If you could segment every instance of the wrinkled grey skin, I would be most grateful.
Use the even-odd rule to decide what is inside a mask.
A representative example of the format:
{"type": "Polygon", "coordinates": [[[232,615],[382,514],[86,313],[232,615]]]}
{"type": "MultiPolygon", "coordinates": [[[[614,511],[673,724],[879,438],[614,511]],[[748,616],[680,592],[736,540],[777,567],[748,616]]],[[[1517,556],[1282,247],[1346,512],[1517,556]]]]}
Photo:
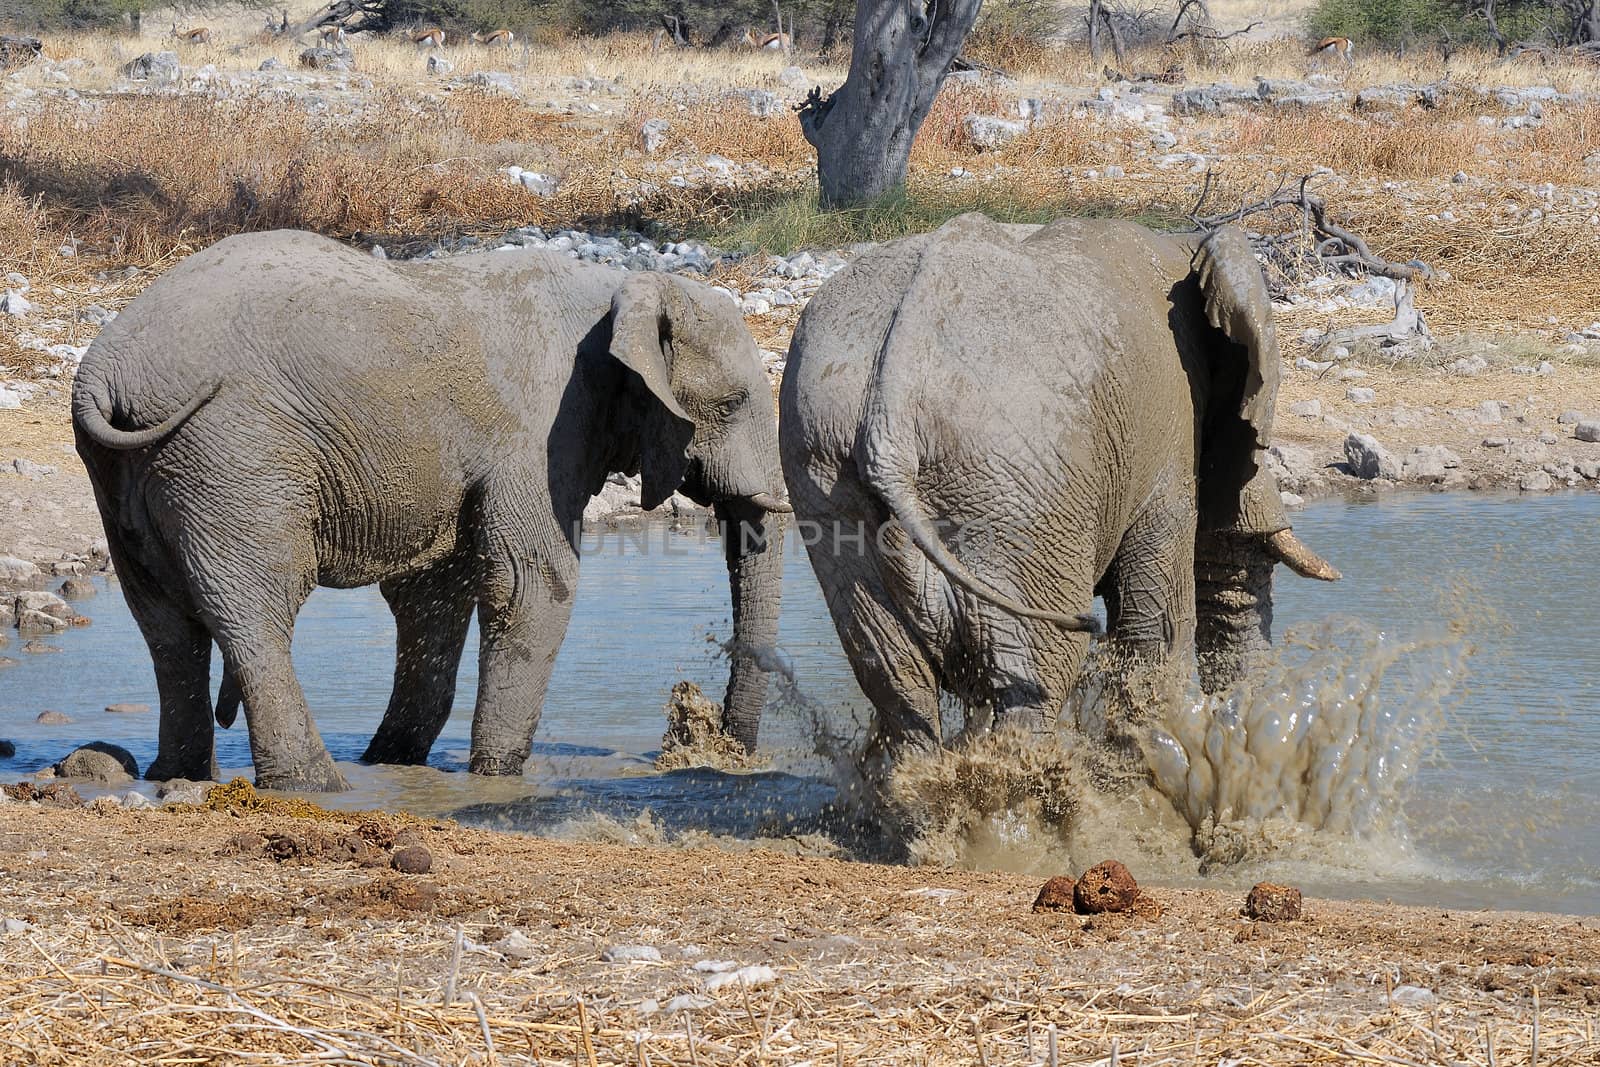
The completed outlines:
{"type": "MultiPolygon", "coordinates": [[[[99,336],[80,368],[72,398],[77,444],[94,484],[113,559],[154,661],[161,701],[159,752],[146,777],[203,779],[214,775],[212,707],[208,690],[211,641],[220,646],[225,669],[215,717],[227,726],[243,701],[259,785],[324,791],[345,786],[312,723],[288,654],[295,615],[313,587],[380,584],[398,623],[394,692],[366,760],[422,763],[448,716],[470,612],[479,611],[480,679],[472,731],[471,771],[486,774],[521,773],[576,591],[581,510],[610,472],[642,472],[642,504],[651,508],[680,488],[731,525],[727,543],[736,648],[761,649],[776,637],[781,568],[782,491],[770,390],[753,341],[730,301],[706,287],[662,274],[626,274],[539,252],[491,253],[435,263],[384,263],[313,234],[282,232],[228,238],[167,273],[99,336]]],[[[768,681],[750,655],[733,657],[724,725],[751,748],[768,681]]]]}
{"type": "Polygon", "coordinates": [[[1271,427],[1279,361],[1268,293],[1242,232],[1227,228],[1206,242],[1163,237],[1126,221],[1064,220],[1046,227],[1010,226],[968,214],[931,233],[894,242],[863,255],[821,289],[799,320],[780,395],[780,449],[796,520],[855,675],[877,711],[879,753],[940,744],[939,693],[1037,729],[1054,722],[1086,659],[1094,595],[1106,597],[1109,634],[1137,659],[1170,666],[1199,647],[1202,683],[1215,691],[1239,677],[1249,656],[1269,642],[1275,539],[1292,541],[1301,571],[1330,579],[1335,573],[1291,538],[1274,481],[1260,461],[1271,427]],[[864,551],[848,536],[866,528],[864,551]]]}

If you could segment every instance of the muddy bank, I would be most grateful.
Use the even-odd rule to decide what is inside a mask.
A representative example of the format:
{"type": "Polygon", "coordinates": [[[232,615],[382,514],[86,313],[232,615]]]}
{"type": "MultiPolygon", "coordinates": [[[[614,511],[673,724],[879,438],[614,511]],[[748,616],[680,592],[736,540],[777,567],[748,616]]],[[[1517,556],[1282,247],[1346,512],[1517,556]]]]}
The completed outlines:
{"type": "Polygon", "coordinates": [[[1537,1017],[1540,1064],[1594,1062],[1594,1007],[1600,1003],[1600,922],[1560,916],[1425,909],[1307,900],[1300,921],[1268,924],[1240,917],[1247,885],[1216,892],[1150,889],[1161,914],[1086,917],[1030,910],[1040,884],[1017,876],[863,865],[763,852],[677,851],[566,843],[379,816],[326,822],[252,812],[60,810],[13,802],[0,806],[0,960],[9,980],[3,1010],[28,1019],[48,1062],[123,1059],[203,1038],[207,1056],[371,1056],[402,1046],[409,1062],[503,1062],[734,1062],[754,1056],[773,1061],[974,1063],[979,1041],[989,1062],[1042,1061],[1051,1024],[1064,1059],[1104,1059],[1110,1052],[1211,1063],[1249,1047],[1261,1061],[1485,1062],[1486,1035],[1500,1064],[1528,1064],[1537,1017]],[[400,851],[425,849],[427,873],[407,873],[400,851]]]}

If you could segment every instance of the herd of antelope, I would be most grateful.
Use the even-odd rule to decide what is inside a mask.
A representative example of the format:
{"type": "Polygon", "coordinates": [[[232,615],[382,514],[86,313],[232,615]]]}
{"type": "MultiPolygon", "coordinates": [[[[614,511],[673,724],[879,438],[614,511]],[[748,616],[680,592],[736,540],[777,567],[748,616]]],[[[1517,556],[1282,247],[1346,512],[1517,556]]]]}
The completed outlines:
{"type": "MultiPolygon", "coordinates": [[[[447,39],[444,31],[435,25],[407,32],[408,39],[421,50],[443,49],[447,39]]],[[[487,47],[510,49],[517,37],[512,30],[503,27],[489,32],[472,32],[469,36],[473,42],[487,47]]],[[[334,49],[345,49],[349,39],[346,28],[337,22],[317,27],[316,32],[321,46],[334,49]]],[[[181,30],[174,21],[169,37],[187,45],[208,45],[211,41],[211,30],[204,26],[181,30]]],[[[287,12],[280,24],[269,17],[265,30],[257,37],[268,39],[282,36],[288,29],[287,12]]]]}

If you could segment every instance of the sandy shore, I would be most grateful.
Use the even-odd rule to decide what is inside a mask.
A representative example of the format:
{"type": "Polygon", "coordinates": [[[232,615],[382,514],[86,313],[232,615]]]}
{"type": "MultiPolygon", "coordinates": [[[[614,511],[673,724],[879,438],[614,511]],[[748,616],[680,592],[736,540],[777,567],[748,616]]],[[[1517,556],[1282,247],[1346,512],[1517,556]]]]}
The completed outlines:
{"type": "Polygon", "coordinates": [[[1224,891],[1150,890],[1161,914],[1091,917],[1031,911],[1038,883],[1012,875],[864,865],[754,851],[661,850],[567,843],[380,816],[309,819],[250,811],[74,809],[13,802],[0,806],[0,1059],[14,1063],[929,1063],[1045,1063],[1048,1027],[1056,1027],[1059,1062],[1193,1063],[1592,1064],[1600,1061],[1600,919],[1309,901],[1299,922],[1260,924],[1239,917],[1245,885],[1224,891]],[[427,874],[398,874],[394,855],[420,845],[432,858],[427,874]]]}

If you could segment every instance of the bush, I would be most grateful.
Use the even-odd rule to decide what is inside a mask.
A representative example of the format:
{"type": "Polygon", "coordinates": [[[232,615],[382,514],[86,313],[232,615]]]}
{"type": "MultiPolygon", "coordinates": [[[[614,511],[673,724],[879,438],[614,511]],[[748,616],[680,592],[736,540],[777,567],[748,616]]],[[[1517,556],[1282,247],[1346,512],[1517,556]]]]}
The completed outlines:
{"type": "Polygon", "coordinates": [[[112,27],[132,18],[141,8],[141,0],[0,0],[0,26],[31,30],[80,29],[112,27]]]}
{"type": "MultiPolygon", "coordinates": [[[[1473,44],[1491,47],[1495,44],[1485,19],[1475,13],[1480,5],[1473,0],[1318,0],[1307,19],[1306,29],[1312,37],[1345,36],[1359,42],[1397,49],[1446,40],[1456,45],[1473,44]]],[[[1569,29],[1570,16],[1552,0],[1498,0],[1496,14],[1501,33],[1511,42],[1538,38],[1548,33],[1563,41],[1569,29]]]]}

